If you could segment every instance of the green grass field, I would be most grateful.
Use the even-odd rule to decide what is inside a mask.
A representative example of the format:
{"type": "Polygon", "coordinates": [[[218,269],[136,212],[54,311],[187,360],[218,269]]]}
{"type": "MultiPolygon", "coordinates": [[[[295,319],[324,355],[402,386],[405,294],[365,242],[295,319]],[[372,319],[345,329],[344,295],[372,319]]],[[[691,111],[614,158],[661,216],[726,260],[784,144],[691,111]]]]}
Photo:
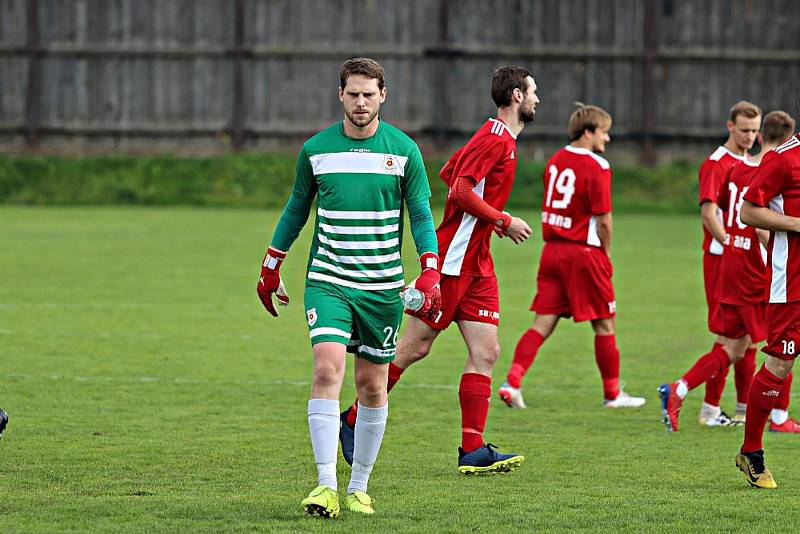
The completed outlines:
{"type": "MultiPolygon", "coordinates": [[[[305,417],[312,363],[302,302],[303,271],[308,247],[308,230],[295,245],[282,271],[294,303],[276,320],[262,310],[255,291],[259,262],[279,213],[247,210],[5,207],[0,209],[0,401],[12,418],[0,446],[0,532],[332,531],[500,532],[579,529],[589,531],[797,531],[800,526],[799,436],[766,435],[767,460],[780,487],[772,492],[751,490],[733,464],[742,429],[702,429],[695,422],[703,392],[692,392],[682,413],[682,432],[669,436],[662,427],[655,387],[680,375],[712,342],[706,330],[700,270],[700,233],[698,217],[618,215],[613,247],[618,304],[618,336],[627,390],[649,398],[643,410],[605,411],[589,325],[564,322],[544,347],[523,385],[530,410],[512,411],[494,399],[485,436],[501,448],[526,454],[526,464],[509,476],[465,478],[455,472],[460,420],[456,389],[466,352],[455,328],[441,336],[429,357],[409,370],[390,397],[390,423],[369,489],[379,513],[368,518],[346,514],[331,522],[303,516],[298,502],[317,484],[305,417]]],[[[517,339],[533,318],[528,310],[541,242],[537,237],[517,248],[506,239],[493,244],[502,298],[501,343],[504,351],[494,377],[496,387],[503,378],[517,339]]],[[[730,411],[735,401],[732,378],[722,402],[730,411]]],[[[342,403],[353,399],[352,374],[347,376],[342,403]]],[[[350,468],[339,460],[340,486],[346,486],[350,468]]],[[[415,276],[411,239],[407,238],[409,274],[415,276]]]]}

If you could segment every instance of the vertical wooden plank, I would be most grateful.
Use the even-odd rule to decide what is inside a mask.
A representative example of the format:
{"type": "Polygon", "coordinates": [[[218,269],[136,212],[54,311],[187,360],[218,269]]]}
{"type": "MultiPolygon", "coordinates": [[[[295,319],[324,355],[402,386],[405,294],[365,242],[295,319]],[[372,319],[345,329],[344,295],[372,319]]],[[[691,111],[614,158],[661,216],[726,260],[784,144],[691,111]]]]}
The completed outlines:
{"type": "Polygon", "coordinates": [[[244,41],[245,37],[244,28],[245,4],[244,0],[235,0],[234,9],[234,42],[233,65],[233,102],[231,124],[232,145],[234,150],[238,151],[242,150],[244,143],[244,133],[243,129],[244,115],[244,81],[243,77],[244,47],[244,41]]]}
{"type": "Polygon", "coordinates": [[[655,69],[658,57],[658,42],[657,38],[658,20],[658,9],[657,0],[646,0],[645,5],[644,40],[645,47],[643,61],[642,98],[642,161],[649,165],[654,165],[656,161],[654,135],[656,122],[655,109],[655,98],[654,83],[655,69]]]}
{"type": "Polygon", "coordinates": [[[38,17],[39,13],[38,0],[27,0],[26,9],[26,28],[27,32],[25,48],[28,59],[28,73],[26,90],[25,133],[26,143],[30,148],[38,145],[38,134],[37,130],[40,118],[41,102],[41,67],[39,46],[40,42],[38,17]]]}

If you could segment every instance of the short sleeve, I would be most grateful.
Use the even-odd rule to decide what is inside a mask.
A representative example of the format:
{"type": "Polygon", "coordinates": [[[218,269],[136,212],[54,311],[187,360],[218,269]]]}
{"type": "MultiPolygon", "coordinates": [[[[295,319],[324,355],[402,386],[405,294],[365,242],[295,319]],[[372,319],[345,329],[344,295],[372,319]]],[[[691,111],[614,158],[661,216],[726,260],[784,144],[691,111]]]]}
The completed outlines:
{"type": "Polygon", "coordinates": [[[717,195],[719,188],[719,164],[713,160],[707,159],[701,166],[699,170],[699,204],[701,205],[706,202],[718,203],[717,195]]]}
{"type": "Polygon", "coordinates": [[[431,198],[431,191],[422,156],[418,147],[414,143],[413,148],[409,154],[404,171],[403,186],[403,195],[407,202],[411,202],[431,198]]]}
{"type": "Polygon", "coordinates": [[[589,190],[589,202],[592,215],[602,215],[612,211],[611,196],[611,168],[602,170],[591,179],[589,190]]]}
{"type": "Polygon", "coordinates": [[[452,184],[453,178],[453,173],[456,166],[464,148],[463,146],[454,153],[441,169],[439,173],[439,176],[442,181],[449,186],[452,184]]]}
{"type": "Polygon", "coordinates": [[[462,149],[462,153],[455,171],[458,175],[453,177],[469,177],[478,182],[483,179],[500,160],[505,152],[503,140],[499,137],[495,135],[486,135],[474,138],[474,144],[469,144],[462,149]]]}
{"type": "Polygon", "coordinates": [[[316,194],[317,190],[317,186],[306,149],[304,145],[298,155],[296,166],[295,180],[293,188],[293,194],[298,197],[304,199],[313,198],[316,194]]]}
{"type": "Polygon", "coordinates": [[[787,173],[784,160],[778,153],[770,151],[763,159],[759,167],[754,176],[750,186],[744,198],[752,203],[760,206],[767,207],[771,199],[779,195],[782,191],[787,177],[787,173]]]}

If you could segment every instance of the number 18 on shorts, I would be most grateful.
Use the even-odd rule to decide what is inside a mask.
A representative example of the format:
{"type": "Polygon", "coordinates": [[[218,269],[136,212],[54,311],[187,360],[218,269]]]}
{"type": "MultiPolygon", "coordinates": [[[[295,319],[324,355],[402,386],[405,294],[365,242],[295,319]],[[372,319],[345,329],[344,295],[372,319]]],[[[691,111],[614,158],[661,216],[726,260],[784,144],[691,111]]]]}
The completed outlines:
{"type": "Polygon", "coordinates": [[[393,361],[395,357],[398,331],[402,317],[403,308],[398,289],[371,291],[356,289],[307,279],[304,297],[307,319],[312,346],[321,342],[337,342],[347,345],[347,350],[374,363],[387,363],[393,361]]]}

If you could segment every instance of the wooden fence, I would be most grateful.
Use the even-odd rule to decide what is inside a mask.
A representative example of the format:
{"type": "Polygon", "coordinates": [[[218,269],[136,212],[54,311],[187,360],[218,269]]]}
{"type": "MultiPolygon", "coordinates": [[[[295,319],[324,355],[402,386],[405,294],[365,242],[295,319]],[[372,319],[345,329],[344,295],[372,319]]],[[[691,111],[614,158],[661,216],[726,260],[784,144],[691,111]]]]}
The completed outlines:
{"type": "Polygon", "coordinates": [[[442,144],[462,139],[494,111],[487,87],[493,68],[509,62],[525,64],[535,73],[542,102],[534,124],[524,135],[535,140],[562,142],[567,118],[576,100],[602,105],[614,115],[613,137],[627,141],[645,161],[654,161],[666,147],[715,142],[725,135],[724,122],[729,106],[744,97],[767,109],[784,109],[795,115],[800,78],[800,2],[794,0],[85,0],[0,0],[0,151],[57,150],[59,146],[77,146],[80,150],[126,148],[211,150],[274,147],[294,143],[342,116],[336,93],[339,66],[344,59],[358,55],[373,56],[386,67],[389,97],[382,112],[385,118],[427,142],[442,144]]]}

